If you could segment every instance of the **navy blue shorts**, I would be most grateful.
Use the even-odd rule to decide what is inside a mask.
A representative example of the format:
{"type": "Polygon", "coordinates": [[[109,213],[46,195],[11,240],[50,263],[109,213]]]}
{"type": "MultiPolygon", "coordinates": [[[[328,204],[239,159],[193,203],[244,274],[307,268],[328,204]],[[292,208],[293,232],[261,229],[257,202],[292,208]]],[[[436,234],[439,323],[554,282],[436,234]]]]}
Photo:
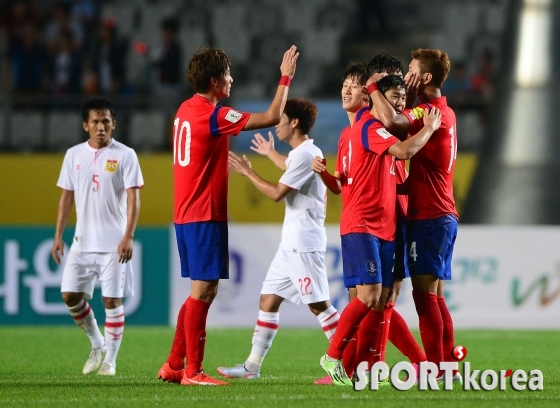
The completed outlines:
{"type": "Polygon", "coordinates": [[[394,259],[394,241],[385,241],[367,233],[349,233],[341,236],[341,240],[344,282],[346,288],[349,288],[364,284],[376,284],[381,283],[383,287],[390,287],[392,283],[392,272],[394,259]]]}
{"type": "Polygon", "coordinates": [[[406,221],[405,217],[397,217],[397,223],[395,245],[395,257],[393,275],[393,280],[402,280],[410,277],[408,265],[408,258],[406,250],[406,221]]]}
{"type": "Polygon", "coordinates": [[[442,280],[451,280],[451,266],[453,250],[457,235],[458,220],[452,215],[447,215],[438,218],[414,221],[407,221],[406,225],[408,258],[409,269],[411,276],[420,275],[433,275],[442,280]]]}
{"type": "Polygon", "coordinates": [[[175,228],[181,267],[181,276],[193,280],[198,280],[209,281],[229,278],[228,233],[227,221],[205,221],[203,222],[195,222],[183,224],[175,224],[175,228]]]}

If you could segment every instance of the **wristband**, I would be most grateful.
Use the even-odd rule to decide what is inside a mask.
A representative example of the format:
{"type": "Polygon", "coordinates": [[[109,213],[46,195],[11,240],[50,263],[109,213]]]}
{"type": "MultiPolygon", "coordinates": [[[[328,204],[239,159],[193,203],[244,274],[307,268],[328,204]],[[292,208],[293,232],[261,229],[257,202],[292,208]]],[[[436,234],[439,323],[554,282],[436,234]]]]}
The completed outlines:
{"type": "Polygon", "coordinates": [[[283,85],[289,87],[291,82],[291,78],[289,76],[285,75],[281,76],[281,77],[278,85],[283,85]]]}
{"type": "Polygon", "coordinates": [[[378,86],[376,82],[374,82],[367,86],[367,88],[368,94],[372,94],[374,91],[379,90],[378,86]]]}

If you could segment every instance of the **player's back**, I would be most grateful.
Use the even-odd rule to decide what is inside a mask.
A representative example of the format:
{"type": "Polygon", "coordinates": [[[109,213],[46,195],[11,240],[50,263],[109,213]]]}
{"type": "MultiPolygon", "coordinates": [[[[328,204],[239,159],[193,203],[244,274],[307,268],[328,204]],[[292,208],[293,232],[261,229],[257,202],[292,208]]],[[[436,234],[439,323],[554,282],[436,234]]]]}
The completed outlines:
{"type": "Polygon", "coordinates": [[[281,247],[285,250],[301,252],[326,251],[326,232],[324,226],[326,214],[326,187],[318,175],[311,168],[314,157],[323,157],[322,151],[310,140],[306,140],[290,152],[286,161],[287,169],[279,182],[293,188],[284,199],[286,205],[281,247]]]}
{"type": "Polygon", "coordinates": [[[237,135],[249,118],[249,114],[238,112],[230,108],[219,105],[215,106],[207,99],[199,95],[195,95],[180,106],[174,122],[174,136],[173,140],[174,162],[174,222],[181,223],[213,220],[218,221],[227,221],[228,162],[229,135],[237,135]]]}
{"type": "Polygon", "coordinates": [[[442,112],[441,125],[432,135],[426,144],[410,161],[408,219],[413,220],[430,219],[449,214],[457,216],[453,194],[453,175],[457,152],[457,142],[456,119],[454,111],[447,104],[446,97],[438,97],[427,103],[423,103],[411,110],[404,111],[411,123],[410,135],[415,134],[421,130],[423,126],[424,109],[437,108],[442,112]]]}

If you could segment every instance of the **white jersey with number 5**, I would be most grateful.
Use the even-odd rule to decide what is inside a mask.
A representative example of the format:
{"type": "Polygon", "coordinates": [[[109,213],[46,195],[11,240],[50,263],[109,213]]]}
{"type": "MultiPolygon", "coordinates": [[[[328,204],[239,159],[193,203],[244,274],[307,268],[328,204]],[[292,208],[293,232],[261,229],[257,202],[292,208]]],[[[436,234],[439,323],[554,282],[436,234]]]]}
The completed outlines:
{"type": "Polygon", "coordinates": [[[77,220],[75,235],[73,240],[72,249],[83,252],[117,252],[118,245],[122,238],[127,225],[127,189],[136,187],[141,188],[144,183],[137,156],[134,150],[113,139],[107,147],[100,149],[93,149],[87,141],[69,149],[66,153],[57,186],[63,189],[74,192],[77,220]]]}
{"type": "Polygon", "coordinates": [[[308,139],[290,152],[286,161],[287,170],[278,182],[295,189],[286,195],[285,200],[286,207],[280,249],[292,252],[305,252],[326,251],[326,235],[324,224],[326,213],[326,187],[318,175],[311,168],[311,164],[315,156],[323,157],[321,150],[313,144],[313,140],[308,139]]]}

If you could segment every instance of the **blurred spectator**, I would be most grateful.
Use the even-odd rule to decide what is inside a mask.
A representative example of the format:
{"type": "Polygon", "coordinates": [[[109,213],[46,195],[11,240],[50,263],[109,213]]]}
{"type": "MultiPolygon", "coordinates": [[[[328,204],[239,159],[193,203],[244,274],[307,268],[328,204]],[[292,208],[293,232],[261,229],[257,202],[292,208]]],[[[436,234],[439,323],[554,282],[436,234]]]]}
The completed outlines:
{"type": "Polygon", "coordinates": [[[387,1],[383,0],[371,1],[373,0],[358,0],[358,25],[357,40],[368,40],[374,38],[386,38],[390,36],[395,36],[396,32],[391,32],[388,22],[387,1]],[[375,19],[377,24],[372,24],[375,19]]]}
{"type": "Polygon", "coordinates": [[[71,6],[70,17],[73,24],[78,24],[82,26],[84,30],[84,37],[82,46],[84,53],[89,53],[94,49],[95,45],[97,30],[97,11],[95,2],[91,0],[72,0],[71,6]]]}
{"type": "Polygon", "coordinates": [[[153,59],[151,63],[157,70],[157,75],[154,86],[154,93],[164,95],[177,95],[181,93],[182,73],[182,54],[180,45],[177,38],[177,34],[179,28],[177,20],[172,18],[165,18],[161,24],[161,35],[162,41],[160,53],[158,57],[153,59]]]}
{"type": "Polygon", "coordinates": [[[462,61],[459,61],[452,63],[449,76],[444,83],[442,89],[442,93],[450,99],[454,101],[453,104],[462,104],[466,103],[470,96],[472,90],[471,87],[471,80],[468,75],[466,64],[462,61]]]}
{"type": "Polygon", "coordinates": [[[127,47],[118,39],[117,35],[116,20],[108,18],[101,23],[98,30],[98,44],[94,56],[95,69],[99,84],[99,89],[102,94],[109,95],[117,95],[123,90],[125,73],[125,63],[127,55],[127,47]]]}
{"type": "Polygon", "coordinates": [[[488,49],[484,49],[480,54],[478,58],[478,65],[476,70],[471,79],[471,87],[474,92],[481,95],[485,102],[489,102],[493,98],[497,77],[497,69],[493,52],[488,49]]]}
{"type": "Polygon", "coordinates": [[[64,30],[60,34],[57,44],[57,48],[54,53],[49,57],[48,70],[50,89],[53,95],[75,94],[81,92],[81,54],[72,47],[72,34],[68,31],[64,30]]]}
{"type": "Polygon", "coordinates": [[[83,71],[81,83],[83,93],[89,96],[93,96],[99,94],[99,84],[96,72],[95,71],[94,66],[90,60],[86,59],[83,63],[83,71]]]}
{"type": "Polygon", "coordinates": [[[22,42],[9,51],[8,61],[10,80],[9,88],[12,92],[30,94],[45,92],[46,72],[46,64],[47,62],[45,49],[39,40],[39,32],[33,23],[29,22],[23,26],[22,35],[22,42]]]}
{"type": "Polygon", "coordinates": [[[48,50],[51,52],[56,48],[56,42],[59,38],[62,31],[68,31],[72,34],[73,42],[73,48],[78,51],[81,51],[84,38],[84,29],[82,23],[77,20],[71,20],[70,15],[70,5],[63,2],[58,2],[55,6],[53,16],[46,24],[44,32],[44,36],[48,50]]]}
{"type": "Polygon", "coordinates": [[[9,3],[3,8],[10,9],[8,13],[0,15],[6,28],[8,35],[8,45],[10,50],[22,44],[23,36],[23,32],[27,23],[39,24],[38,18],[35,13],[34,14],[25,0],[13,0],[9,6],[9,3]]]}

